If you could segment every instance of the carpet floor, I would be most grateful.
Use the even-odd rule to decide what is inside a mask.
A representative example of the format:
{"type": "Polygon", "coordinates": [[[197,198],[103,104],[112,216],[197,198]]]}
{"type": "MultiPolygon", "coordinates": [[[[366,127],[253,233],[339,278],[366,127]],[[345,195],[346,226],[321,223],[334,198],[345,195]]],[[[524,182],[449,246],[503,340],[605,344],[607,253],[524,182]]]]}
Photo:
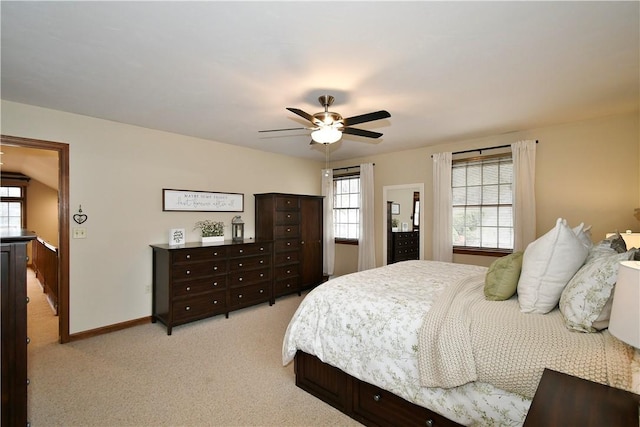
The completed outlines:
{"type": "Polygon", "coordinates": [[[28,270],[28,332],[31,342],[28,347],[28,417],[32,427],[75,426],[356,426],[360,424],[295,386],[293,363],[283,367],[281,352],[282,341],[288,322],[303,298],[296,295],[279,298],[273,306],[264,304],[231,313],[229,318],[219,316],[174,328],[170,337],[161,323],[143,325],[66,344],[57,343],[58,319],[53,313],[33,272],[28,270]]]}

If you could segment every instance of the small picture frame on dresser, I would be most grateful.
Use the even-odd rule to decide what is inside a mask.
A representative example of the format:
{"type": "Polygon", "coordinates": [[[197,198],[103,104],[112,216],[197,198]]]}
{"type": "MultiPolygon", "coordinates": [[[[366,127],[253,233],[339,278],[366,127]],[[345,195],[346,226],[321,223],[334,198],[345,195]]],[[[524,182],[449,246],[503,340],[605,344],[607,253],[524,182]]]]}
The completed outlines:
{"type": "Polygon", "coordinates": [[[184,245],[186,240],[186,236],[185,229],[183,228],[173,228],[175,229],[170,229],[169,236],[169,245],[173,247],[178,247],[184,245]]]}

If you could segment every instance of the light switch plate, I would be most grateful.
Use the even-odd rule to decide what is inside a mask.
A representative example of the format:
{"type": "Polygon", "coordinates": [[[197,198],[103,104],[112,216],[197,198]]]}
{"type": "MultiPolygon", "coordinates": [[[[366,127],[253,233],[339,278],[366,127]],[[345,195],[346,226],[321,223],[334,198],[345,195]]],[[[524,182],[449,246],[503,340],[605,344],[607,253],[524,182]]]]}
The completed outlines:
{"type": "Polygon", "coordinates": [[[72,237],[75,239],[85,239],[87,236],[87,231],[85,227],[74,227],[72,231],[72,237]]]}

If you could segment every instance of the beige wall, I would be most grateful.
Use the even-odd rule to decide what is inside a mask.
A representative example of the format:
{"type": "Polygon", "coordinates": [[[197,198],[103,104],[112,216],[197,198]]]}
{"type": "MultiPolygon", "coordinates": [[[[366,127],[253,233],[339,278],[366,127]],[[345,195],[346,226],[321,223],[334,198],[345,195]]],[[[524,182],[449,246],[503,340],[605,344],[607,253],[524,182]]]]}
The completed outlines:
{"type": "MultiPolygon", "coordinates": [[[[377,265],[383,265],[382,190],[383,186],[425,182],[425,199],[424,204],[425,222],[421,230],[425,240],[424,259],[430,259],[432,252],[431,235],[432,225],[432,170],[431,155],[436,152],[465,150],[507,144],[526,139],[537,139],[536,188],[537,210],[537,235],[542,235],[553,226],[558,217],[566,218],[572,226],[582,221],[592,226],[594,240],[603,238],[607,231],[631,229],[640,232],[640,224],[633,214],[635,208],[640,206],[639,117],[636,113],[593,120],[445,144],[412,150],[333,163],[331,167],[341,167],[367,162],[375,162],[376,232],[377,265]]],[[[357,253],[343,245],[336,245],[336,256],[342,268],[335,273],[345,274],[357,270],[357,253]]],[[[488,266],[494,257],[455,256],[454,261],[488,266]]],[[[387,140],[383,144],[394,144],[387,140]]]]}
{"type": "Polygon", "coordinates": [[[194,138],[20,104],[2,101],[2,134],[67,143],[70,147],[70,199],[71,215],[81,206],[88,219],[83,225],[87,230],[87,239],[70,239],[70,334],[145,317],[151,315],[151,296],[146,290],[152,280],[150,244],[167,242],[170,228],[185,228],[188,242],[198,240],[198,233],[192,230],[195,222],[202,219],[222,220],[228,225],[235,213],[162,212],[162,188],[184,189],[244,193],[245,236],[254,237],[254,193],[275,191],[303,194],[320,194],[320,173],[323,163],[303,160],[194,138]]]}
{"type": "Polygon", "coordinates": [[[27,228],[36,232],[38,236],[54,246],[58,247],[58,195],[57,191],[32,178],[27,189],[27,228]]]}

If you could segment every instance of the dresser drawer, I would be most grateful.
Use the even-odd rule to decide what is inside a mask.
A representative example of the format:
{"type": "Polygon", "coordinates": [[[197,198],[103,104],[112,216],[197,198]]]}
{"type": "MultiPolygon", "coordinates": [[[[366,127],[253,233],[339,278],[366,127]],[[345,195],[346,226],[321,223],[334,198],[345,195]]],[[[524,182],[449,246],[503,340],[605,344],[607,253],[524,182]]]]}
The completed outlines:
{"type": "Polygon", "coordinates": [[[279,296],[299,291],[299,275],[294,277],[288,277],[282,280],[277,280],[274,284],[274,290],[275,296],[279,296]]]}
{"type": "Polygon", "coordinates": [[[299,274],[299,264],[292,264],[290,265],[279,266],[275,268],[275,276],[278,280],[291,277],[297,277],[299,274]]]}
{"type": "Polygon", "coordinates": [[[226,273],[226,260],[214,260],[216,261],[209,262],[187,263],[174,265],[172,271],[172,276],[173,280],[181,280],[204,277],[226,273]]]}
{"type": "Polygon", "coordinates": [[[215,276],[203,279],[191,280],[172,283],[172,295],[175,297],[179,297],[198,294],[218,290],[224,290],[226,287],[226,275],[222,275],[218,276],[215,276]]]}
{"type": "Polygon", "coordinates": [[[413,405],[409,406],[407,401],[391,393],[372,385],[360,381],[356,379],[354,382],[354,412],[379,425],[392,426],[405,426],[409,425],[422,426],[458,426],[460,425],[428,409],[413,405]]]}
{"type": "Polygon", "coordinates": [[[277,253],[274,258],[275,265],[289,264],[293,263],[297,263],[299,260],[299,251],[290,251],[288,252],[277,253]]]}
{"type": "Polygon", "coordinates": [[[266,302],[270,300],[270,282],[263,282],[252,285],[235,288],[231,288],[231,294],[230,301],[231,307],[251,305],[261,302],[266,302]]]}
{"type": "Polygon", "coordinates": [[[281,239],[298,238],[300,235],[300,229],[299,225],[279,225],[275,227],[275,239],[281,239]]]}
{"type": "Polygon", "coordinates": [[[271,243],[256,243],[254,244],[236,245],[232,245],[228,247],[228,254],[230,258],[260,254],[271,253],[271,249],[272,247],[271,243]]]}
{"type": "Polygon", "coordinates": [[[216,314],[219,314],[227,312],[226,297],[226,291],[217,291],[207,295],[203,295],[173,301],[173,314],[174,320],[178,322],[192,318],[205,317],[216,314]]]}
{"type": "Polygon", "coordinates": [[[279,225],[300,224],[300,213],[296,211],[275,211],[275,225],[279,225]]]}
{"type": "Polygon", "coordinates": [[[279,239],[281,240],[276,240],[275,245],[275,249],[276,253],[291,250],[295,250],[299,249],[299,239],[279,239]]]}
{"type": "Polygon", "coordinates": [[[300,206],[299,203],[299,198],[294,196],[288,196],[282,195],[275,198],[275,204],[276,210],[298,210],[300,206]]]}
{"type": "Polygon", "coordinates": [[[233,272],[229,274],[229,286],[232,287],[244,286],[246,285],[271,279],[271,267],[266,267],[264,268],[247,271],[239,271],[233,272]]]}
{"type": "Polygon", "coordinates": [[[264,254],[266,255],[251,256],[247,257],[230,259],[229,262],[229,271],[248,270],[257,268],[270,266],[271,258],[271,254],[264,254]]]}
{"type": "Polygon", "coordinates": [[[207,248],[203,248],[183,249],[171,251],[172,264],[173,263],[194,262],[219,259],[224,259],[226,255],[226,247],[211,247],[207,248]]]}

